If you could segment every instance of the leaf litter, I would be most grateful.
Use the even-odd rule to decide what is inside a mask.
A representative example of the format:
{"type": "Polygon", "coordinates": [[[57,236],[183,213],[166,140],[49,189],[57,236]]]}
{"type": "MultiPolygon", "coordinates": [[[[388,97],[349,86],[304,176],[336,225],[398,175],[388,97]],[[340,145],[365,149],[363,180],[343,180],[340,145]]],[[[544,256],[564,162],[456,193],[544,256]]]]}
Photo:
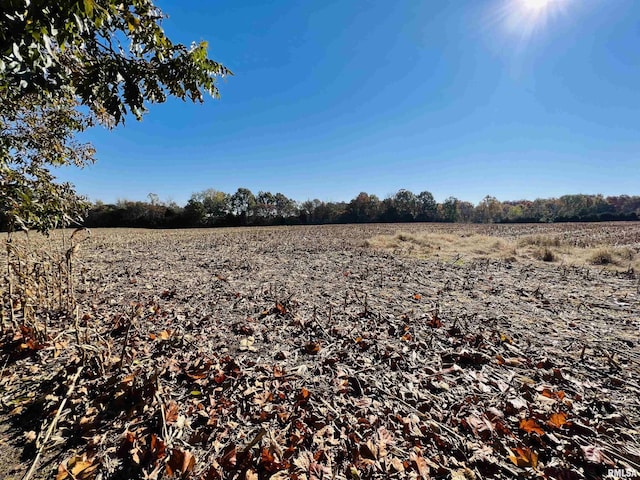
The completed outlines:
{"type": "MultiPolygon", "coordinates": [[[[177,231],[97,230],[78,256],[82,274],[75,280],[80,314],[50,324],[45,338],[27,329],[4,333],[0,345],[4,357],[0,385],[3,431],[0,451],[17,452],[0,465],[4,478],[22,478],[39,450],[49,462],[33,478],[193,478],[197,479],[496,478],[601,479],[610,468],[640,469],[638,352],[640,307],[637,276],[617,271],[512,259],[416,257],[366,245],[365,239],[396,233],[398,225],[372,225],[177,231]]],[[[478,227],[481,233],[510,238],[531,234],[534,226],[478,227]]],[[[466,234],[461,226],[403,225],[402,230],[447,229],[449,234],[466,234]]],[[[567,226],[583,239],[590,226],[567,226]]]]}

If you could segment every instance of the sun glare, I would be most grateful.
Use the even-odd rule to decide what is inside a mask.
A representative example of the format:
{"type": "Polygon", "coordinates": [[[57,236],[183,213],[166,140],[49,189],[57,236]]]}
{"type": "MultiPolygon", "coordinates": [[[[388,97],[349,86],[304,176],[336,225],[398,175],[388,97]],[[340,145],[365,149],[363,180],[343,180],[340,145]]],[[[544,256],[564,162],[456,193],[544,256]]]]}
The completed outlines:
{"type": "Polygon", "coordinates": [[[525,9],[533,11],[538,11],[543,10],[550,7],[554,0],[521,0],[522,6],[525,9]]]}
{"type": "Polygon", "coordinates": [[[498,24],[509,36],[518,39],[520,48],[525,46],[531,39],[536,34],[547,28],[552,20],[558,16],[565,13],[572,0],[501,0],[492,11],[489,18],[489,24],[493,25],[498,24]]]}

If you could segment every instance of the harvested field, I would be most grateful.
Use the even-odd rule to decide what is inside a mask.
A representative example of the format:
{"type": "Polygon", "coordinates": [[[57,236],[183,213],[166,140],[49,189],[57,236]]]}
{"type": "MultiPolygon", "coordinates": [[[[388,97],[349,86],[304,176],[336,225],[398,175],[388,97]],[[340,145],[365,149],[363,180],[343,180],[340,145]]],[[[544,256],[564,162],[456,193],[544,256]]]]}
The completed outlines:
{"type": "MultiPolygon", "coordinates": [[[[19,479],[35,464],[34,478],[98,478],[307,479],[347,478],[498,479],[517,478],[600,479],[613,469],[630,474],[640,468],[640,223],[503,225],[400,224],[162,231],[120,229],[93,231],[73,255],[72,277],[77,305],[72,314],[45,317],[44,312],[16,300],[20,292],[3,290],[3,335],[0,341],[0,478],[19,479]]],[[[59,232],[51,240],[14,238],[13,269],[0,265],[9,278],[23,272],[55,272],[53,258],[63,257],[70,244],[60,247],[59,232]],[[36,261],[27,251],[50,251],[49,260],[36,261]]],[[[59,269],[60,290],[69,296],[66,273],[59,269]]]]}

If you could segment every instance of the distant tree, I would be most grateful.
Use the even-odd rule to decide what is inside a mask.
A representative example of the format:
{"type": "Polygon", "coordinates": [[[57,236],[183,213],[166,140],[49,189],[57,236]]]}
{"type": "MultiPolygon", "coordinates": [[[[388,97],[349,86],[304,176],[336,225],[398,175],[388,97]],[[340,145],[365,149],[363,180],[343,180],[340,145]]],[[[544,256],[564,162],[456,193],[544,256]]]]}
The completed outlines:
{"type": "Polygon", "coordinates": [[[241,224],[247,224],[248,219],[254,212],[256,201],[255,197],[249,188],[238,188],[236,192],[231,196],[230,201],[231,210],[234,215],[240,219],[241,224]]]}
{"type": "Polygon", "coordinates": [[[493,223],[498,222],[503,218],[502,211],[503,211],[501,202],[494,197],[487,194],[479,204],[476,210],[479,221],[485,223],[493,223]]]}
{"type": "Polygon", "coordinates": [[[523,218],[524,214],[524,210],[521,204],[509,204],[505,201],[506,210],[506,214],[505,219],[509,222],[516,222],[523,218]]]}
{"type": "Polygon", "coordinates": [[[407,221],[409,222],[415,220],[418,214],[419,208],[419,204],[418,199],[415,194],[410,191],[405,189],[401,189],[393,196],[393,202],[396,212],[398,221],[407,221]]]}
{"type": "Polygon", "coordinates": [[[186,226],[201,226],[206,224],[206,216],[207,212],[202,202],[192,197],[187,203],[184,208],[183,214],[185,221],[186,226]]]}
{"type": "Polygon", "coordinates": [[[359,195],[349,202],[346,209],[345,216],[346,221],[355,223],[372,222],[377,220],[381,211],[381,203],[379,199],[376,195],[370,195],[365,192],[361,192],[359,195]]]}
{"type": "Polygon", "coordinates": [[[564,195],[556,200],[557,210],[557,216],[564,219],[577,219],[587,213],[588,207],[588,198],[584,195],[564,195]]]}
{"type": "Polygon", "coordinates": [[[213,189],[209,189],[196,193],[192,195],[191,199],[202,204],[205,212],[205,223],[209,225],[214,225],[227,215],[227,214],[231,212],[230,197],[227,193],[213,189]]]}
{"type": "Polygon", "coordinates": [[[271,219],[277,215],[276,196],[269,192],[260,191],[255,198],[255,215],[268,220],[271,219]]]}
{"type": "Polygon", "coordinates": [[[613,210],[606,200],[603,195],[599,194],[590,196],[590,200],[589,209],[595,212],[596,215],[601,215],[614,212],[613,210]]]}
{"type": "Polygon", "coordinates": [[[295,201],[287,197],[281,193],[276,193],[274,197],[275,201],[276,211],[276,215],[279,217],[286,218],[294,216],[298,213],[298,209],[295,201]]]}
{"type": "Polygon", "coordinates": [[[301,203],[300,208],[301,215],[304,219],[305,223],[311,224],[320,223],[320,221],[318,217],[317,210],[323,203],[318,199],[311,200],[307,200],[301,203]]]}
{"type": "Polygon", "coordinates": [[[116,205],[116,210],[112,216],[115,226],[155,228],[165,226],[165,219],[166,207],[153,205],[147,202],[123,200],[119,199],[116,205]]]}
{"type": "Polygon", "coordinates": [[[346,203],[342,202],[323,202],[319,201],[319,203],[315,203],[313,212],[312,214],[314,223],[324,224],[341,223],[341,220],[344,216],[347,209],[346,203]]]}
{"type": "Polygon", "coordinates": [[[384,222],[395,222],[399,221],[399,217],[395,202],[393,197],[387,197],[382,200],[380,220],[384,222]]]}
{"type": "Polygon", "coordinates": [[[373,222],[378,221],[380,216],[382,212],[382,203],[379,197],[372,193],[369,197],[369,202],[366,211],[367,216],[369,217],[369,221],[373,222]]]}
{"type": "Polygon", "coordinates": [[[614,196],[606,197],[605,201],[610,205],[613,211],[618,216],[625,219],[631,219],[635,218],[640,219],[640,196],[619,195],[621,196],[614,196]]]}
{"type": "Polygon", "coordinates": [[[437,217],[437,203],[431,193],[427,191],[424,191],[417,195],[418,211],[417,219],[421,221],[434,221],[437,217]]]}
{"type": "Polygon", "coordinates": [[[531,208],[532,202],[527,200],[518,200],[511,203],[508,208],[513,207],[517,207],[516,211],[510,210],[511,213],[507,212],[509,216],[508,220],[514,222],[520,222],[518,223],[537,221],[532,218],[531,213],[531,208]]]}
{"type": "Polygon", "coordinates": [[[160,205],[161,203],[160,199],[158,195],[154,193],[149,193],[147,197],[149,198],[149,203],[152,205],[160,205]]]}
{"type": "Polygon", "coordinates": [[[457,222],[459,218],[458,206],[459,202],[457,198],[453,197],[448,197],[442,204],[441,213],[443,221],[448,222],[457,222]]]}
{"type": "Polygon", "coordinates": [[[558,207],[555,199],[535,199],[532,203],[530,208],[531,216],[538,222],[542,222],[547,223],[556,221],[558,207]]]}

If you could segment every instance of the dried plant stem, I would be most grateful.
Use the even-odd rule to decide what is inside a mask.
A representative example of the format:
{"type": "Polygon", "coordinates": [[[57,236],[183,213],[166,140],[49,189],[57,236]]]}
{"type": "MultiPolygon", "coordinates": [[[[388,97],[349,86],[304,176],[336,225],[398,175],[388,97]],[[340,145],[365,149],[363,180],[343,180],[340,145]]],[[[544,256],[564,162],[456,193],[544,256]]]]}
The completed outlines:
{"type": "Polygon", "coordinates": [[[79,308],[76,306],[74,310],[75,324],[74,323],[77,346],[82,352],[82,365],[84,365],[86,361],[86,350],[83,343],[80,338],[79,312],[79,308]]]}
{"type": "Polygon", "coordinates": [[[242,451],[247,452],[261,441],[261,440],[267,432],[265,428],[260,428],[260,429],[254,437],[252,441],[247,444],[242,451]]]}
{"type": "Polygon", "coordinates": [[[587,343],[585,342],[581,351],[580,357],[580,361],[583,362],[584,362],[584,357],[587,346],[587,343]]]}
{"type": "Polygon", "coordinates": [[[22,480],[29,480],[37,467],[38,463],[47,443],[48,442],[63,411],[67,401],[70,397],[75,389],[76,384],[84,367],[81,364],[76,372],[67,391],[65,398],[61,401],[56,414],[48,428],[44,437],[40,442],[40,445],[37,453],[32,463],[30,468],[22,478],[22,480]]]}
{"type": "Polygon", "coordinates": [[[365,291],[364,304],[364,310],[363,314],[366,318],[367,317],[369,313],[368,310],[368,295],[365,291]]]}
{"type": "Polygon", "coordinates": [[[17,330],[19,327],[18,323],[15,316],[15,311],[13,307],[13,298],[14,292],[13,285],[11,277],[9,279],[9,306],[10,316],[11,322],[14,327],[17,330]]]}
{"type": "Polygon", "coordinates": [[[65,255],[66,262],[67,286],[67,307],[70,312],[75,308],[76,304],[74,295],[73,282],[73,256],[75,249],[72,242],[72,246],[67,251],[65,255]]]}
{"type": "Polygon", "coordinates": [[[130,331],[132,327],[133,323],[133,319],[131,319],[126,331],[122,350],[120,359],[118,367],[120,371],[121,370],[122,370],[126,353],[126,350],[128,342],[130,331]]]}
{"type": "MultiPolygon", "coordinates": [[[[159,391],[156,391],[155,396],[156,400],[158,403],[161,416],[162,424],[162,431],[164,442],[168,441],[169,437],[165,413],[164,409],[164,405],[161,397],[159,391]]],[[[159,380],[158,382],[158,388],[160,388],[159,380]]]]}
{"type": "Polygon", "coordinates": [[[4,290],[0,290],[0,320],[2,328],[3,332],[4,331],[7,320],[6,313],[5,314],[4,295],[4,290]]]}

